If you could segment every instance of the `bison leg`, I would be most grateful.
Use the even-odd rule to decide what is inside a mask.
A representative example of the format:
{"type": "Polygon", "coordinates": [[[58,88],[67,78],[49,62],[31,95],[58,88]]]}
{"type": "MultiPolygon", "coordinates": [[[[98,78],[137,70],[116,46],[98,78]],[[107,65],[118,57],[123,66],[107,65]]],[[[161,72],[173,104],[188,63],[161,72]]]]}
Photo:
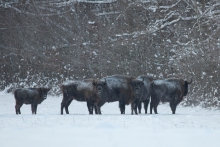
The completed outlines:
{"type": "Polygon", "coordinates": [[[33,103],[32,105],[31,103],[32,114],[36,114],[37,108],[37,104],[33,103]]]}
{"type": "Polygon", "coordinates": [[[18,114],[17,107],[15,104],[15,110],[16,114],[18,114]]]}
{"type": "Polygon", "coordinates": [[[93,107],[95,108],[95,113],[97,114],[101,114],[101,108],[102,107],[98,106],[93,107]]]}
{"type": "Polygon", "coordinates": [[[63,113],[63,109],[65,105],[65,104],[62,100],[61,105],[61,116],[63,113]]]}
{"type": "Polygon", "coordinates": [[[23,104],[20,104],[19,107],[19,114],[21,114],[20,108],[21,108],[23,104]]]}
{"type": "Polygon", "coordinates": [[[35,108],[34,109],[34,104],[31,104],[31,110],[32,114],[34,114],[35,108]]]}
{"type": "Polygon", "coordinates": [[[87,101],[87,106],[89,113],[89,114],[93,114],[93,110],[94,106],[90,101],[87,101]]]}
{"type": "Polygon", "coordinates": [[[170,102],[170,107],[172,112],[173,111],[173,107],[172,109],[173,105],[172,107],[173,103],[174,102],[170,102]]]}
{"type": "Polygon", "coordinates": [[[158,114],[157,109],[158,104],[157,103],[155,104],[154,102],[154,113],[157,114],[158,114]]]}
{"type": "Polygon", "coordinates": [[[176,109],[177,105],[177,104],[178,103],[174,102],[169,104],[172,106],[171,111],[172,109],[172,114],[175,114],[176,109]]]}
{"type": "Polygon", "coordinates": [[[134,112],[133,105],[133,101],[131,104],[131,115],[133,115],[133,110],[134,112]]]}
{"type": "Polygon", "coordinates": [[[101,114],[101,110],[100,106],[96,105],[95,108],[97,112],[97,114],[101,114]]]}
{"type": "Polygon", "coordinates": [[[121,114],[125,114],[125,106],[124,102],[120,101],[119,102],[119,106],[121,113],[121,114]]]}
{"type": "Polygon", "coordinates": [[[142,103],[140,102],[139,101],[138,108],[140,115],[141,113],[142,103]]]}
{"type": "Polygon", "coordinates": [[[61,116],[63,113],[63,108],[65,107],[66,114],[69,114],[68,107],[72,101],[73,99],[69,100],[63,100],[61,103],[61,116]]]}
{"type": "Polygon", "coordinates": [[[152,114],[153,105],[153,101],[151,101],[150,104],[150,114],[152,114]]]}
{"type": "Polygon", "coordinates": [[[37,105],[38,107],[37,103],[35,106],[35,110],[34,113],[37,114],[37,105]]]}
{"type": "Polygon", "coordinates": [[[31,104],[31,109],[33,115],[34,113],[34,104],[31,104]]]}
{"type": "Polygon", "coordinates": [[[17,101],[15,106],[16,114],[21,114],[21,113],[20,109],[23,104],[21,102],[20,105],[17,101]]]}
{"type": "Polygon", "coordinates": [[[67,114],[69,114],[69,112],[68,108],[71,103],[73,99],[69,100],[65,106],[66,115],[67,114]]]}
{"type": "Polygon", "coordinates": [[[147,114],[148,105],[150,100],[148,99],[144,101],[144,104],[145,114],[147,114]]]}
{"type": "Polygon", "coordinates": [[[65,108],[66,114],[69,114],[68,106],[66,104],[65,108]]]}
{"type": "Polygon", "coordinates": [[[131,110],[132,108],[132,113],[131,113],[133,116],[133,109],[136,115],[139,114],[137,112],[137,108],[139,104],[139,101],[141,103],[137,98],[135,101],[131,103],[131,108],[132,106],[131,110]]]}
{"type": "Polygon", "coordinates": [[[19,114],[18,108],[19,106],[17,103],[17,101],[15,107],[16,114],[19,114]]]}
{"type": "Polygon", "coordinates": [[[95,111],[95,114],[98,114],[98,110],[96,106],[94,107],[95,111]]]}
{"type": "Polygon", "coordinates": [[[155,103],[155,101],[151,101],[150,106],[150,114],[152,114],[152,110],[154,107],[154,113],[157,114],[158,114],[157,111],[157,107],[159,103],[155,103]]]}
{"type": "Polygon", "coordinates": [[[16,101],[15,109],[16,113],[17,114],[21,114],[20,110],[20,106],[18,102],[16,101]]]}
{"type": "Polygon", "coordinates": [[[177,96],[176,96],[172,99],[174,100],[170,102],[170,106],[171,108],[172,114],[175,114],[176,108],[178,104],[177,100],[175,100],[179,97],[177,96]]]}

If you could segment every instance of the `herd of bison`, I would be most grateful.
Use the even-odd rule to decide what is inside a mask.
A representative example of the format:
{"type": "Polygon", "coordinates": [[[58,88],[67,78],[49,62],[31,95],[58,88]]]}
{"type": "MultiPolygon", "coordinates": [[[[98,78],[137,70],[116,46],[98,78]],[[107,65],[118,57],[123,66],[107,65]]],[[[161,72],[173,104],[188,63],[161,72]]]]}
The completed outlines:
{"type": "MultiPolygon", "coordinates": [[[[121,114],[125,114],[125,105],[131,104],[131,114],[135,113],[136,114],[141,113],[142,102],[144,104],[145,114],[147,113],[148,105],[150,101],[150,113],[151,115],[154,108],[154,113],[157,114],[157,107],[160,102],[169,102],[172,114],[175,114],[176,108],[178,104],[182,101],[184,96],[188,93],[188,84],[192,83],[192,78],[190,82],[184,80],[180,78],[157,79],[153,79],[153,76],[142,75],[135,78],[130,76],[118,75],[114,75],[105,77],[101,79],[90,79],[67,81],[60,86],[63,96],[61,104],[61,114],[63,114],[64,107],[66,114],[70,114],[68,108],[72,101],[73,100],[87,102],[89,114],[93,114],[93,109],[96,114],[101,114],[101,107],[107,102],[112,102],[119,101],[119,106],[121,114]]],[[[41,103],[47,98],[47,94],[50,88],[23,88],[21,89],[17,89],[14,91],[14,95],[16,102],[15,108],[16,114],[21,114],[20,108],[21,108],[23,104],[31,104],[32,115],[37,113],[37,105],[41,103]]]]}

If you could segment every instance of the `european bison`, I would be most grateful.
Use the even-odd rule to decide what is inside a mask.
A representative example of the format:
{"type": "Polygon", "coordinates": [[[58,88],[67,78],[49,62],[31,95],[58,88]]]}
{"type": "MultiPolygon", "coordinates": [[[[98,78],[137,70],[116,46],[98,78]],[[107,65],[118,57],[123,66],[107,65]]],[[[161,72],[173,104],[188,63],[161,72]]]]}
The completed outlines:
{"type": "Polygon", "coordinates": [[[65,108],[66,114],[69,114],[68,106],[69,106],[73,99],[83,102],[87,102],[87,106],[88,108],[89,114],[93,114],[93,105],[98,103],[99,100],[97,95],[96,92],[95,88],[92,84],[93,81],[91,80],[87,80],[81,81],[76,80],[72,81],[66,82],[65,83],[61,85],[61,90],[63,94],[63,99],[61,103],[61,114],[63,114],[63,108],[65,108]]]}
{"type": "Polygon", "coordinates": [[[154,113],[157,114],[157,107],[160,101],[165,102],[170,102],[170,106],[173,114],[175,114],[176,108],[179,103],[183,100],[183,96],[187,96],[186,95],[188,92],[188,84],[191,84],[192,82],[192,78],[190,82],[184,81],[183,79],[179,78],[169,78],[171,79],[160,80],[156,80],[151,83],[151,99],[150,108],[150,112],[152,115],[152,110],[154,107],[154,113]]]}
{"type": "Polygon", "coordinates": [[[138,107],[137,106],[139,100],[138,99],[140,96],[140,90],[142,85],[144,84],[143,81],[141,81],[129,76],[118,75],[114,75],[112,76],[108,76],[103,78],[99,81],[95,83],[92,84],[98,88],[96,89],[102,89],[102,91],[100,94],[101,99],[100,100],[97,105],[98,108],[97,108],[100,112],[100,107],[106,102],[112,102],[119,101],[119,106],[121,113],[121,114],[125,114],[125,105],[127,105],[133,102],[134,103],[135,103],[134,107],[138,107]]]}
{"type": "Polygon", "coordinates": [[[138,76],[136,79],[141,81],[142,79],[144,83],[144,84],[141,89],[141,97],[139,98],[138,107],[139,113],[141,113],[142,103],[144,103],[145,114],[147,114],[148,105],[150,100],[150,85],[153,80],[153,77],[152,76],[144,75],[140,75],[142,76],[138,76]]]}
{"type": "Polygon", "coordinates": [[[14,91],[14,95],[16,102],[15,108],[16,114],[21,114],[20,108],[21,108],[24,103],[27,104],[31,104],[31,106],[32,114],[36,114],[37,112],[37,105],[42,103],[42,101],[43,101],[47,98],[47,94],[50,89],[48,88],[23,88],[21,89],[17,89],[14,91]]]}
{"type": "Polygon", "coordinates": [[[106,80],[102,81],[104,80],[93,80],[93,83],[92,83],[99,99],[98,103],[94,104],[93,105],[95,109],[95,113],[97,114],[101,114],[101,106],[103,106],[107,100],[109,91],[107,85],[106,80]]]}

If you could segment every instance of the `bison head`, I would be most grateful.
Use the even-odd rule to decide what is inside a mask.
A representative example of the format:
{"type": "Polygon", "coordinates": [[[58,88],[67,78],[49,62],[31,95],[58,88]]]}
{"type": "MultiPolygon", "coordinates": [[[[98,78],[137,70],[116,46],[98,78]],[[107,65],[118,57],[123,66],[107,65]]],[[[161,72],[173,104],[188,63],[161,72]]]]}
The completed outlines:
{"type": "Polygon", "coordinates": [[[93,80],[93,82],[92,83],[95,88],[95,91],[99,97],[101,97],[104,90],[107,84],[106,82],[106,78],[105,81],[97,80],[93,80]]]}
{"type": "Polygon", "coordinates": [[[183,96],[186,96],[188,92],[188,84],[191,84],[192,82],[192,78],[190,82],[186,81],[185,80],[183,85],[184,87],[184,91],[183,96]]]}
{"type": "Polygon", "coordinates": [[[144,81],[143,83],[144,79],[143,80],[143,81],[136,79],[134,79],[130,81],[130,85],[131,85],[133,89],[135,99],[136,98],[140,98],[141,94],[141,89],[144,84],[144,81]]]}
{"type": "Polygon", "coordinates": [[[51,88],[40,88],[41,96],[44,98],[42,99],[46,99],[47,98],[47,94],[50,89],[51,88]]]}

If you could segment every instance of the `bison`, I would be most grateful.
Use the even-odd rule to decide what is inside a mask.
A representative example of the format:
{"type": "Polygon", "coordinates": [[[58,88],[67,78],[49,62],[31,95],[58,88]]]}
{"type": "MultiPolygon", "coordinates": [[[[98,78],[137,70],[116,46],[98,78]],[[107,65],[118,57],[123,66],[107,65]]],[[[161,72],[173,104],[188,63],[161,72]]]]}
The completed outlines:
{"type": "Polygon", "coordinates": [[[16,114],[21,114],[20,108],[21,108],[24,103],[27,104],[31,104],[31,106],[32,114],[36,114],[37,112],[37,105],[42,103],[42,101],[43,101],[47,98],[47,94],[50,89],[51,88],[23,88],[21,89],[17,89],[14,91],[14,95],[16,103],[15,108],[16,114]]]}
{"type": "Polygon", "coordinates": [[[92,107],[91,108],[92,111],[92,108],[95,108],[95,113],[97,114],[101,114],[101,106],[103,106],[107,100],[109,92],[108,87],[105,79],[104,81],[102,80],[93,80],[92,84],[93,84],[95,92],[96,90],[97,95],[99,98],[99,99],[98,103],[94,104],[94,103],[90,105],[95,107],[92,107]]]}
{"type": "MultiPolygon", "coordinates": [[[[125,114],[125,105],[132,103],[137,104],[132,106],[135,108],[133,109],[137,108],[137,105],[139,101],[138,99],[140,96],[140,90],[142,85],[144,84],[142,80],[134,79],[136,78],[128,76],[120,75],[114,75],[112,76],[108,76],[103,78],[99,81],[98,82],[94,82],[93,85],[96,86],[97,89],[102,89],[102,92],[100,92],[100,100],[97,105],[96,105],[99,112],[100,112],[100,107],[106,103],[107,102],[112,102],[119,101],[119,106],[121,113],[121,114],[125,114]]],[[[136,112],[135,112],[136,114],[138,113],[136,112]]]]}
{"type": "Polygon", "coordinates": [[[74,99],[78,101],[85,102],[87,102],[87,106],[88,108],[89,114],[93,114],[93,106],[98,103],[99,99],[98,95],[97,95],[95,87],[92,84],[93,80],[87,79],[89,80],[79,81],[78,80],[70,81],[66,82],[61,85],[61,90],[63,94],[63,99],[61,103],[61,114],[63,114],[63,108],[65,108],[66,114],[69,114],[69,112],[68,108],[72,101],[74,99]]]}
{"type": "Polygon", "coordinates": [[[146,75],[142,75],[140,76],[139,76],[135,79],[139,80],[143,80],[144,84],[141,89],[141,97],[139,98],[138,107],[139,113],[141,113],[142,103],[144,103],[145,114],[147,114],[148,105],[150,100],[150,85],[153,80],[153,77],[151,76],[146,75]]]}
{"type": "Polygon", "coordinates": [[[150,110],[150,114],[152,114],[152,110],[154,107],[154,113],[157,114],[157,107],[160,101],[163,102],[168,102],[170,103],[170,107],[172,111],[172,114],[175,114],[176,108],[179,103],[183,100],[183,96],[187,96],[186,95],[188,92],[188,84],[191,84],[192,82],[192,78],[190,82],[184,81],[183,79],[179,78],[168,78],[170,79],[160,80],[156,80],[152,82],[150,87],[151,91],[151,97],[150,110]]]}

